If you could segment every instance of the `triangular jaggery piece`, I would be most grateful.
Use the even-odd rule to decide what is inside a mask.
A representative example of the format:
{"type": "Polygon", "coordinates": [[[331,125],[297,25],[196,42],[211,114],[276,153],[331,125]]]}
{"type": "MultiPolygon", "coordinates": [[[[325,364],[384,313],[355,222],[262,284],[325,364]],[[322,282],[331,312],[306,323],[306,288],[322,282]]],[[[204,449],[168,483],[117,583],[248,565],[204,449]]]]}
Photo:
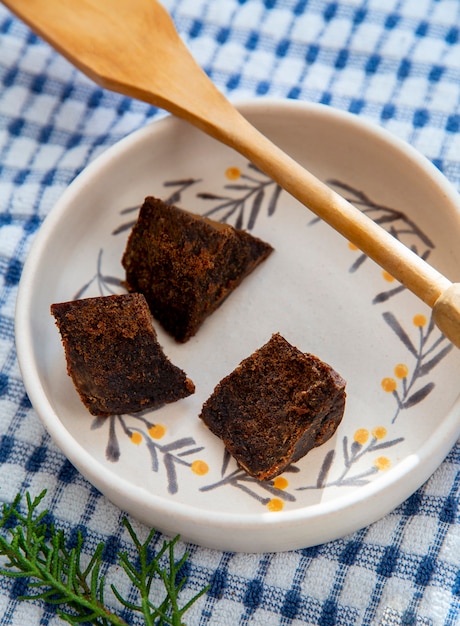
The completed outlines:
{"type": "Polygon", "coordinates": [[[147,197],[142,205],[138,219],[130,235],[122,260],[126,273],[126,283],[129,290],[144,294],[153,315],[177,341],[184,342],[194,335],[203,322],[260,262],[266,259],[273,249],[270,245],[244,231],[191,213],[152,197],[147,197]]]}
{"type": "Polygon", "coordinates": [[[84,299],[50,305],[60,333],[65,352],[68,372],[84,404],[93,415],[105,416],[140,411],[148,408],[152,409],[188,396],[194,392],[195,386],[182,370],[171,363],[164,353],[157,340],[150,311],[144,297],[140,294],[125,294],[84,299]]]}
{"type": "Polygon", "coordinates": [[[279,474],[313,448],[325,443],[334,433],[342,419],[345,405],[345,382],[335,370],[314,355],[303,353],[284,339],[280,334],[274,334],[270,341],[241,362],[239,366],[219,383],[212,394],[204,404],[200,416],[209,429],[222,440],[229,452],[250,475],[260,480],[268,480],[279,474]]]}

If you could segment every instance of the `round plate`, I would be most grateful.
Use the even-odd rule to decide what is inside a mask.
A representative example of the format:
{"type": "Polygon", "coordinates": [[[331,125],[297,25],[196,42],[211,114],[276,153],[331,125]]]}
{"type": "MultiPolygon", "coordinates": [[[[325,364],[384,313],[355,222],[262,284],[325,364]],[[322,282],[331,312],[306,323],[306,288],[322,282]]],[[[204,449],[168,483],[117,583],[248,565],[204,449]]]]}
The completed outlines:
{"type": "MultiPolygon", "coordinates": [[[[176,118],[164,117],[123,140],[92,163],[69,187],[42,226],[24,269],[17,305],[16,324],[18,354],[25,385],[33,405],[55,442],[83,475],[119,507],[160,531],[212,548],[252,552],[294,549],[336,539],[378,519],[402,502],[432,474],[460,435],[458,388],[460,355],[433,325],[426,306],[242,157],[176,118]],[[67,374],[63,348],[50,311],[50,304],[79,298],[123,292],[121,259],[136,212],[147,194],[246,229],[273,245],[275,252],[256,269],[186,344],[177,344],[155,324],[161,344],[171,361],[185,370],[197,387],[194,395],[156,411],[97,419],[86,412],[67,374]],[[345,416],[333,439],[313,451],[275,480],[260,483],[250,477],[226,454],[222,442],[209,432],[198,417],[202,405],[219,381],[277,331],[302,351],[313,353],[333,367],[348,381],[345,416]]],[[[389,134],[350,115],[320,105],[260,100],[239,105],[244,115],[277,144],[453,280],[460,263],[460,215],[458,198],[444,177],[422,156],[389,134]]]]}

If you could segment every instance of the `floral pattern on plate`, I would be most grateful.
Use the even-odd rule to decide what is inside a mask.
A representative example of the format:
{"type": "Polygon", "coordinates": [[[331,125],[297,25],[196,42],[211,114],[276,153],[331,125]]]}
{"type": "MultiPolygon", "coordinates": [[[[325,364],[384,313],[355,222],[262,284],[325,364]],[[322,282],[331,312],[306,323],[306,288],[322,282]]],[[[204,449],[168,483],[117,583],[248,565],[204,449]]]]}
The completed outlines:
{"type": "MultiPolygon", "coordinates": [[[[234,488],[273,512],[282,510],[285,505],[296,501],[298,492],[336,487],[357,487],[368,484],[379,472],[384,472],[392,466],[391,451],[406,439],[400,436],[391,436],[392,426],[404,411],[424,401],[435,388],[435,382],[429,378],[431,371],[451,352],[452,346],[424,314],[418,313],[413,317],[414,337],[392,311],[386,310],[381,314],[389,333],[397,337],[406,356],[404,360],[394,366],[393,373],[381,379],[381,391],[394,396],[396,407],[386,425],[380,425],[370,430],[365,426],[356,430],[352,436],[342,436],[341,452],[324,446],[325,453],[319,465],[316,480],[308,484],[292,487],[289,476],[300,471],[294,464],[281,476],[267,482],[259,482],[239,468],[222,445],[222,460],[219,477],[199,488],[203,494],[224,488],[234,488]]],[[[114,464],[121,459],[120,437],[125,437],[135,446],[145,445],[151,460],[150,470],[162,475],[170,495],[180,492],[181,470],[185,468],[204,479],[209,473],[209,464],[201,457],[206,447],[191,437],[168,438],[168,426],[155,423],[153,412],[94,419],[92,430],[107,428],[106,459],[114,464]]],[[[191,177],[164,182],[165,202],[181,204],[184,193],[193,189],[197,198],[206,203],[202,215],[252,231],[261,215],[272,217],[276,212],[283,193],[280,187],[251,164],[244,169],[231,165],[225,171],[226,182],[221,192],[201,191],[202,179],[191,177]]],[[[328,182],[363,211],[425,259],[429,257],[435,246],[428,236],[402,212],[380,204],[363,192],[339,180],[332,180],[328,182]]],[[[122,287],[122,278],[103,271],[104,247],[98,253],[95,273],[74,295],[75,299],[84,297],[95,288],[100,295],[118,293],[122,287]]],[[[126,236],[134,224],[139,206],[120,209],[121,223],[111,233],[113,237],[126,236]]],[[[388,303],[405,289],[401,284],[375,294],[372,300],[374,306],[388,303]]],[[[359,254],[349,268],[349,273],[357,273],[368,258],[349,243],[349,248],[359,254]]],[[[391,284],[394,279],[384,272],[383,279],[391,284]]],[[[316,217],[309,222],[310,228],[320,221],[316,217]]]]}

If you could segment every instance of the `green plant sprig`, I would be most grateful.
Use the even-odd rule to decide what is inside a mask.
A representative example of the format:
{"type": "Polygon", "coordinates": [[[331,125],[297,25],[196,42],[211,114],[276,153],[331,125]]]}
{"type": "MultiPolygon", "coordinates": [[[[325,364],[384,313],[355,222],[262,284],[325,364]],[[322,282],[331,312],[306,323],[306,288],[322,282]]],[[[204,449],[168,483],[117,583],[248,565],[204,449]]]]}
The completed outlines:
{"type": "MultiPolygon", "coordinates": [[[[105,577],[102,573],[104,543],[98,544],[86,567],[81,564],[84,542],[82,534],[79,530],[74,547],[70,549],[64,531],[45,521],[48,510],[38,512],[39,506],[46,494],[46,489],[35,499],[26,492],[26,511],[23,515],[20,509],[22,497],[18,494],[11,505],[4,504],[0,521],[0,556],[6,557],[6,563],[0,569],[0,574],[14,578],[27,578],[31,592],[18,598],[25,600],[41,600],[56,607],[56,611],[62,619],[73,625],[85,623],[97,626],[128,626],[127,622],[107,608],[104,599],[105,577]]],[[[156,532],[152,529],[144,543],[140,541],[128,520],[124,518],[123,523],[129,533],[137,554],[137,560],[132,562],[126,552],[118,554],[119,564],[138,591],[139,603],[128,602],[112,584],[112,593],[125,608],[143,615],[146,626],[181,626],[184,613],[206,592],[207,588],[202,589],[183,606],[179,606],[179,594],[187,578],[180,573],[188,557],[186,552],[177,563],[174,552],[179,536],[165,543],[153,556],[150,547],[156,532]],[[161,581],[166,591],[165,598],[157,608],[149,598],[154,581],[161,581]],[[166,556],[166,566],[161,565],[166,556]]]]}

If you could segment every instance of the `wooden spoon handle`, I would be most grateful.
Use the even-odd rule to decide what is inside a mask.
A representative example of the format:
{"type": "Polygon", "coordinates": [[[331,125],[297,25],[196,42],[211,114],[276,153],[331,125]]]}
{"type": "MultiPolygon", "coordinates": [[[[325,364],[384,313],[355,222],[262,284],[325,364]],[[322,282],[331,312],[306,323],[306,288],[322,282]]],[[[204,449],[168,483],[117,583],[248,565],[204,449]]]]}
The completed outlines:
{"type": "Polygon", "coordinates": [[[435,303],[433,309],[433,320],[438,327],[444,334],[456,347],[460,348],[460,283],[452,283],[440,296],[435,303]]]}
{"type": "Polygon", "coordinates": [[[232,136],[220,138],[243,154],[257,166],[301,202],[354,244],[404,285],[429,306],[433,308],[433,321],[451,342],[460,348],[460,283],[453,283],[393,236],[288,156],[252,127],[242,118],[232,124],[232,136]]]}
{"type": "Polygon", "coordinates": [[[243,118],[233,118],[232,137],[222,137],[221,140],[231,142],[233,146],[298,200],[345,237],[392,275],[432,308],[445,289],[451,285],[450,281],[371,219],[283,152],[257,131],[243,118]]]}

